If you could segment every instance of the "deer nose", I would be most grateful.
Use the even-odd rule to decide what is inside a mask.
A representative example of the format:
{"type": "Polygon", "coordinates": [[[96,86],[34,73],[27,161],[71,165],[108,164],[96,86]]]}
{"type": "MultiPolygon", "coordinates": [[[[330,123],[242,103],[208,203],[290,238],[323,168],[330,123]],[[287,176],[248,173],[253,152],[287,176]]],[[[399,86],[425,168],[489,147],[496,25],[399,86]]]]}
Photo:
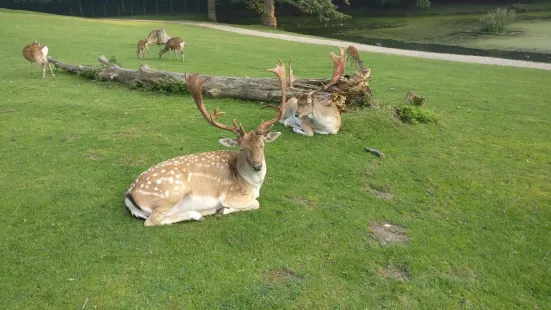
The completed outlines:
{"type": "Polygon", "coordinates": [[[252,164],[252,166],[251,166],[254,171],[259,171],[261,170],[263,165],[262,163],[257,163],[259,164],[252,164]]]}

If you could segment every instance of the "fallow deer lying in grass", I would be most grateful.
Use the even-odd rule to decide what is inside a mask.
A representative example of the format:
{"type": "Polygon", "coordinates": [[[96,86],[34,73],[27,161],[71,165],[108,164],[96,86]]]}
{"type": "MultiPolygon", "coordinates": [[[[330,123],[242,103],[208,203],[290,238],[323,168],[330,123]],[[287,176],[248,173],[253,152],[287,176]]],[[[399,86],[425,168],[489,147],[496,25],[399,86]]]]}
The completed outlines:
{"type": "Polygon", "coordinates": [[[35,39],[30,45],[25,46],[22,53],[25,59],[26,59],[30,62],[31,70],[31,74],[33,74],[33,63],[35,62],[41,65],[43,75],[42,79],[45,79],[45,70],[47,65],[49,67],[53,77],[55,80],[55,75],[49,63],[47,58],[48,54],[48,47],[40,45],[35,39]]]}
{"type": "Polygon", "coordinates": [[[151,54],[149,49],[147,45],[151,44],[147,39],[145,40],[141,40],[138,42],[137,49],[137,57],[140,58],[145,58],[145,55],[147,52],[149,59],[151,54]]]}
{"type": "Polygon", "coordinates": [[[180,55],[182,63],[184,60],[184,54],[183,49],[185,45],[185,43],[183,39],[178,37],[175,37],[170,39],[165,43],[165,47],[159,52],[159,58],[162,58],[162,55],[170,51],[174,51],[174,53],[176,57],[177,60],[179,58],[178,57],[176,53],[177,50],[180,55]]]}
{"type": "Polygon", "coordinates": [[[170,159],[152,167],[140,175],[127,191],[125,201],[126,206],[134,216],[145,219],[145,226],[172,224],[179,221],[202,220],[203,216],[218,213],[223,215],[234,212],[258,209],[260,204],[257,200],[266,174],[266,164],[264,154],[264,145],[277,139],[281,132],[270,132],[270,127],[279,120],[284,113],[286,99],[285,68],[282,64],[268,70],[277,74],[281,85],[282,98],[275,117],[267,122],[262,121],[256,130],[246,132],[241,124],[234,120],[232,126],[223,125],[216,120],[223,112],[208,113],[203,103],[201,89],[206,80],[197,74],[186,76],[187,87],[200,111],[207,122],[215,127],[235,133],[238,139],[226,138],[219,141],[222,145],[230,147],[238,146],[242,150],[238,152],[221,150],[187,155],[170,159]]]}
{"type": "MultiPolygon", "coordinates": [[[[316,133],[321,134],[337,134],[340,129],[341,123],[341,118],[339,110],[333,102],[327,98],[314,98],[314,95],[318,92],[327,90],[338,82],[344,72],[345,63],[344,58],[344,50],[340,48],[340,57],[331,52],[330,55],[334,63],[334,70],[332,78],[328,84],[316,90],[307,93],[299,92],[299,96],[288,100],[286,104],[286,113],[280,121],[283,125],[293,127],[293,132],[308,136],[312,136],[316,133]]],[[[290,89],[297,91],[293,86],[294,76],[292,71],[291,62],[289,62],[289,85],[290,89]]]]}

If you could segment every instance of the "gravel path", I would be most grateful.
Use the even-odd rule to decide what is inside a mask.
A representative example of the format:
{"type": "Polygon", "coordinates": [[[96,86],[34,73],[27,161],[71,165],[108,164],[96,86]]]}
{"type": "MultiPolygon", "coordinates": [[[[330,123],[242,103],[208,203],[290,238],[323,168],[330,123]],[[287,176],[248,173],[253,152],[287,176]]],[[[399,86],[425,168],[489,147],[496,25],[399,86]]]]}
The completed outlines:
{"type": "MultiPolygon", "coordinates": [[[[451,54],[426,52],[391,48],[369,45],[337,40],[316,38],[258,31],[229,26],[220,24],[197,22],[172,22],[175,23],[180,23],[209,28],[248,35],[272,38],[289,41],[309,43],[314,44],[345,47],[352,44],[362,51],[400,55],[415,57],[461,62],[482,64],[530,68],[546,70],[551,70],[551,64],[517,60],[512,60],[500,58],[451,54]]],[[[165,21],[170,23],[173,21],[165,21]]]]}

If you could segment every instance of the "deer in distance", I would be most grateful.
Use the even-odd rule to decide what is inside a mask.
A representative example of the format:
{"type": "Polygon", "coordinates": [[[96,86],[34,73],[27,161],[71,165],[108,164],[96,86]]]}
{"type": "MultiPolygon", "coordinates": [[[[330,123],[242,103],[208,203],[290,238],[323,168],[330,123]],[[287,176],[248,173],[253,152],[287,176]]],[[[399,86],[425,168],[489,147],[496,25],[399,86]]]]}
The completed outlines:
{"type": "Polygon", "coordinates": [[[295,80],[292,69],[291,62],[289,60],[289,88],[294,91],[298,91],[299,95],[286,101],[286,114],[280,119],[280,123],[287,127],[291,127],[294,132],[302,135],[311,136],[315,133],[320,134],[337,134],[341,126],[341,118],[340,113],[336,105],[328,98],[315,98],[314,95],[321,91],[325,91],[337,83],[344,73],[345,62],[344,57],[344,50],[340,48],[340,57],[331,52],[330,55],[334,63],[334,68],[333,75],[328,84],[318,89],[308,92],[303,92],[295,88],[293,84],[295,80]]]}
{"type": "Polygon", "coordinates": [[[137,57],[142,59],[145,58],[145,54],[147,53],[149,58],[152,56],[148,47],[151,43],[151,42],[147,40],[147,37],[146,40],[139,40],[137,47],[137,57]]]}
{"type": "Polygon", "coordinates": [[[165,47],[159,52],[159,58],[163,58],[162,57],[166,52],[173,51],[175,55],[176,59],[178,59],[177,50],[182,62],[184,61],[184,54],[183,49],[185,45],[185,43],[183,39],[179,37],[175,37],[170,39],[165,43],[165,47]]]}
{"type": "Polygon", "coordinates": [[[29,45],[25,46],[22,52],[24,58],[30,62],[31,72],[31,76],[33,73],[33,63],[37,63],[41,66],[42,70],[42,79],[45,79],[45,74],[46,66],[48,66],[51,72],[54,79],[56,77],[47,59],[48,55],[48,47],[42,45],[35,40],[29,45]]]}
{"type": "Polygon", "coordinates": [[[207,122],[214,127],[234,133],[236,138],[225,138],[218,141],[223,145],[229,147],[240,147],[240,152],[221,150],[185,155],[167,160],[150,168],[141,174],[132,184],[126,193],[125,204],[133,216],[145,219],[144,226],[166,225],[182,221],[195,220],[203,220],[205,215],[219,214],[224,215],[234,212],[258,209],[260,205],[257,199],[266,174],[266,165],[264,153],[265,143],[270,143],[277,139],[281,133],[270,131],[271,126],[278,121],[285,112],[286,94],[286,78],[285,66],[280,62],[275,68],[267,70],[276,74],[280,82],[282,94],[280,106],[268,106],[277,110],[277,115],[269,121],[261,121],[257,128],[248,132],[234,118],[232,127],[216,121],[225,112],[207,112],[202,99],[202,87],[207,80],[197,74],[185,75],[186,86],[199,110],[207,122]]]}

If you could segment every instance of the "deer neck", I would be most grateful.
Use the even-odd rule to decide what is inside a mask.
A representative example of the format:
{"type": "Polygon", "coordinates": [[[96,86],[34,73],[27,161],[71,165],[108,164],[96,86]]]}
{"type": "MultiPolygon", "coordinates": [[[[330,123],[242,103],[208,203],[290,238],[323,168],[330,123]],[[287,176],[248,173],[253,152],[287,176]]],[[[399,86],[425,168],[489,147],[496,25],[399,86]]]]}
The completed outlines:
{"type": "Polygon", "coordinates": [[[264,159],[263,162],[262,169],[259,171],[254,171],[250,166],[247,161],[246,155],[242,152],[237,156],[236,163],[236,169],[238,173],[247,183],[253,187],[258,189],[262,186],[266,173],[266,163],[264,159]]]}

